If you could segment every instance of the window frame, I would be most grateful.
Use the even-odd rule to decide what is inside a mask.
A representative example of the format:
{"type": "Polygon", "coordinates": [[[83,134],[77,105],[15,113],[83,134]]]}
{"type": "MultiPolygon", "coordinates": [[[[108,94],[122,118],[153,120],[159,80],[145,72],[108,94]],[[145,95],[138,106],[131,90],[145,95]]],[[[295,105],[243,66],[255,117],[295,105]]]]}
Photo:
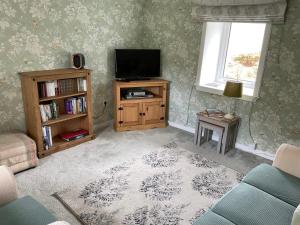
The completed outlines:
{"type": "MultiPolygon", "coordinates": [[[[271,34],[271,24],[266,22],[265,32],[262,46],[260,59],[257,74],[256,81],[254,82],[253,95],[249,95],[243,94],[243,97],[241,99],[248,101],[255,101],[259,98],[259,94],[266,61],[268,52],[268,48],[271,34]]],[[[215,83],[221,84],[225,84],[224,76],[225,64],[226,60],[231,28],[231,22],[224,22],[223,30],[221,35],[227,38],[222,38],[220,50],[222,47],[224,51],[220,51],[217,61],[218,61],[217,65],[218,64],[215,76],[215,83]]],[[[196,83],[195,85],[197,90],[206,92],[214,94],[223,95],[223,91],[218,88],[210,86],[206,86],[200,85],[201,72],[204,53],[207,27],[207,22],[204,22],[203,25],[201,39],[199,60],[198,63],[198,67],[196,83]]],[[[252,84],[245,84],[244,88],[251,88],[252,84]]]]}

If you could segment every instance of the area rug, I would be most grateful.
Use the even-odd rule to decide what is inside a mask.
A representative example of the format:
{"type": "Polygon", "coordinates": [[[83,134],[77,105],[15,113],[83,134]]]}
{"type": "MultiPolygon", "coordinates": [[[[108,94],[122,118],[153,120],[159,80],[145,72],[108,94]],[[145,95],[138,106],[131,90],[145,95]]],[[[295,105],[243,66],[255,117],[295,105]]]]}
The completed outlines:
{"type": "Polygon", "coordinates": [[[178,146],[173,142],[154,150],[150,153],[138,156],[130,161],[121,162],[104,171],[99,170],[99,174],[87,183],[82,183],[78,180],[78,185],[54,194],[54,196],[70,210],[78,219],[83,225],[179,225],[192,224],[194,220],[206,211],[225,193],[238,183],[243,178],[241,174],[231,169],[202,157],[200,154],[194,154],[178,146]]]}

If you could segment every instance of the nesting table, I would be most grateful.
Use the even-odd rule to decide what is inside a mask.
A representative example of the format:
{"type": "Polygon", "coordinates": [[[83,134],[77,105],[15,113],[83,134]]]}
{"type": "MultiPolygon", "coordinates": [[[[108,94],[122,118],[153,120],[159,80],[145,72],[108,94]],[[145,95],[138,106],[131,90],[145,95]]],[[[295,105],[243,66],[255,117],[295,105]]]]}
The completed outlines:
{"type": "Polygon", "coordinates": [[[202,112],[197,114],[197,120],[194,139],[194,144],[199,146],[208,141],[212,139],[213,132],[216,132],[218,135],[218,144],[217,148],[218,152],[224,154],[234,147],[235,145],[237,135],[240,122],[240,117],[236,116],[230,120],[223,117],[217,117],[211,116],[211,117],[204,113],[202,112]]]}

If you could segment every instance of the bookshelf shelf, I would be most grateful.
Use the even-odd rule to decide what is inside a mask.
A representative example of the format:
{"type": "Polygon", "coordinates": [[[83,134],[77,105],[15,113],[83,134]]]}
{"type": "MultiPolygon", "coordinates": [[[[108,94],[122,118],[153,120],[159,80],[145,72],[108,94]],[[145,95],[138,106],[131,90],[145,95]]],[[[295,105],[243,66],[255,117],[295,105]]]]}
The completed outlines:
{"type": "Polygon", "coordinates": [[[53,146],[46,151],[45,152],[45,156],[55,153],[68,148],[73,147],[77,145],[93,139],[94,139],[94,135],[89,135],[82,138],[68,142],[67,142],[63,140],[58,136],[54,137],[53,140],[53,146]]]}
{"type": "Polygon", "coordinates": [[[82,113],[78,114],[74,114],[68,115],[70,114],[60,115],[59,118],[47,121],[47,122],[42,123],[43,126],[47,126],[63,122],[70,120],[71,120],[87,116],[87,114],[85,113],[82,113]]]}
{"type": "Polygon", "coordinates": [[[40,103],[49,101],[53,100],[64,99],[72,97],[82,96],[86,95],[87,92],[80,92],[71,94],[57,96],[42,98],[41,97],[39,101],[40,103]]]}
{"type": "Polygon", "coordinates": [[[26,122],[27,132],[30,137],[34,139],[37,145],[37,153],[40,158],[47,156],[51,154],[77,145],[95,138],[93,127],[92,91],[91,78],[91,71],[87,69],[75,70],[77,69],[60,69],[56,70],[51,70],[27,72],[20,73],[21,79],[24,107],[26,122]],[[60,138],[60,135],[76,131],[82,129],[88,131],[88,135],[79,139],[69,142],[60,138]],[[61,95],[46,97],[45,96],[54,94],[53,87],[56,93],[61,93],[61,95]],[[81,89],[81,82],[84,81],[84,89],[81,89]],[[67,114],[70,110],[78,114],[67,114]],[[50,119],[58,115],[58,119],[50,119]],[[42,122],[42,115],[44,121],[49,119],[47,122],[42,122]],[[51,110],[48,110],[49,106],[51,110]],[[49,143],[49,137],[51,141],[49,143]]]}

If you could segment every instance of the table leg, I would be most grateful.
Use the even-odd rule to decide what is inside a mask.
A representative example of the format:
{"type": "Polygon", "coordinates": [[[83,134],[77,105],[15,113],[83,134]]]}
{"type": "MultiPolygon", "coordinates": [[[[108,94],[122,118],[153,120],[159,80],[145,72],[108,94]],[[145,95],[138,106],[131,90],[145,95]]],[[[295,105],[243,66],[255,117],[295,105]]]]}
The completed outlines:
{"type": "Polygon", "coordinates": [[[202,135],[203,127],[201,126],[201,122],[199,126],[198,139],[198,145],[199,147],[202,143],[201,144],[202,140],[202,135]]]}
{"type": "Polygon", "coordinates": [[[223,132],[222,143],[222,154],[225,155],[226,150],[228,142],[228,127],[225,127],[223,132]]]}
{"type": "Polygon", "coordinates": [[[198,145],[197,144],[199,140],[198,139],[199,128],[200,122],[198,119],[197,122],[194,135],[194,145],[198,145]]]}

